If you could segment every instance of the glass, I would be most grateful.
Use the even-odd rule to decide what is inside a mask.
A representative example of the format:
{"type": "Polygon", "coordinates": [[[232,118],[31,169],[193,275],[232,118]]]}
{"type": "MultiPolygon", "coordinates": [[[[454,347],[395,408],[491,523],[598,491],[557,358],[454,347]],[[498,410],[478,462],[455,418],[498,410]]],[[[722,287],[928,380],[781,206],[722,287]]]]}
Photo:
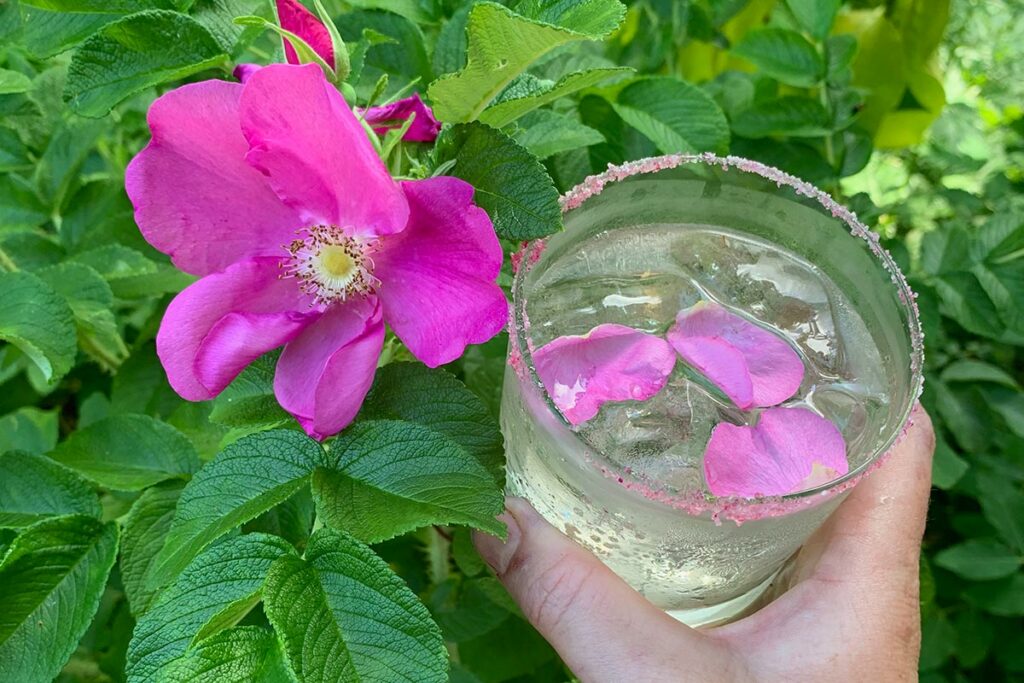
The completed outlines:
{"type": "Polygon", "coordinates": [[[757,608],[771,592],[767,590],[801,546],[900,437],[921,389],[922,339],[912,292],[891,258],[853,214],[810,185],[770,167],[743,159],[702,154],[669,156],[633,162],[588,179],[562,198],[565,231],[525,246],[516,259],[509,359],[503,390],[501,420],[508,456],[508,493],[525,497],[547,520],[591,551],[655,604],[691,626],[722,624],[757,608]],[[822,486],[779,497],[754,499],[714,498],[702,488],[698,463],[711,428],[696,417],[708,405],[720,418],[730,410],[676,370],[656,408],[678,418],[653,429],[655,439],[675,439],[664,452],[638,468],[615,440],[637,428],[643,406],[621,408],[605,421],[604,441],[571,426],[555,407],[537,375],[530,352],[558,336],[583,334],[596,323],[615,322],[662,334],[677,311],[709,295],[720,277],[723,289],[712,296],[770,325],[785,317],[789,336],[804,349],[808,364],[826,357],[841,370],[823,370],[813,378],[832,377],[827,386],[811,386],[806,400],[840,427],[848,444],[849,473],[822,486]],[[818,335],[823,320],[846,346],[818,335]],[[814,278],[834,289],[823,296],[814,278]],[[801,319],[812,308],[826,317],[801,319]]]}

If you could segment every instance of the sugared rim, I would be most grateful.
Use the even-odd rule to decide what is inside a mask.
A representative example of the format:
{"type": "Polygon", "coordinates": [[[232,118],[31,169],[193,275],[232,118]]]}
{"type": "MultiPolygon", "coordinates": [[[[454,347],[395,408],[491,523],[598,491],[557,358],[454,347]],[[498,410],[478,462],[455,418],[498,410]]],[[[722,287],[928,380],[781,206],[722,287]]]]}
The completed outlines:
{"type": "MultiPolygon", "coordinates": [[[[614,471],[603,465],[598,468],[609,479],[650,499],[694,515],[708,513],[716,520],[723,518],[739,522],[784,515],[816,504],[847,490],[880,465],[913,423],[912,412],[923,387],[924,336],[920,323],[916,297],[891,255],[879,244],[879,236],[867,228],[852,211],[835,201],[830,195],[811,184],[776,168],[740,157],[703,154],[670,154],[609,166],[605,172],[590,176],[562,196],[559,201],[563,214],[581,206],[585,201],[601,193],[607,185],[638,175],[653,173],[687,164],[698,163],[720,166],[724,171],[732,168],[766,178],[780,187],[789,186],[799,195],[811,198],[847,225],[852,235],[864,240],[889,274],[908,313],[908,331],[911,341],[912,400],[908,401],[902,417],[903,429],[896,430],[870,458],[843,476],[826,484],[787,495],[750,499],[735,497],[709,497],[701,494],[681,495],[650,488],[646,483],[626,472],[614,471]]],[[[565,428],[579,438],[552,402],[538,376],[532,360],[532,346],[528,333],[529,323],[520,290],[525,277],[539,259],[547,241],[541,239],[526,243],[513,260],[516,271],[512,289],[513,303],[510,324],[511,346],[509,360],[520,379],[531,384],[565,428]]]]}

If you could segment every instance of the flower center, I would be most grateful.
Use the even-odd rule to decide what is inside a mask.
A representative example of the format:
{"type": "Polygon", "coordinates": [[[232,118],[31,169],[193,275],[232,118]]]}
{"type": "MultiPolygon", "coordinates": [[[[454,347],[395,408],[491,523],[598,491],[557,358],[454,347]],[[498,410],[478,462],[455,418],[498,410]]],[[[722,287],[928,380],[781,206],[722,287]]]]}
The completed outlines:
{"type": "Polygon", "coordinates": [[[300,238],[285,246],[290,256],[283,265],[285,277],[293,277],[299,280],[300,287],[304,292],[313,296],[315,303],[326,305],[347,300],[348,296],[369,294],[381,283],[372,275],[373,263],[369,253],[370,242],[349,236],[339,227],[326,225],[314,225],[300,231],[300,238]]]}

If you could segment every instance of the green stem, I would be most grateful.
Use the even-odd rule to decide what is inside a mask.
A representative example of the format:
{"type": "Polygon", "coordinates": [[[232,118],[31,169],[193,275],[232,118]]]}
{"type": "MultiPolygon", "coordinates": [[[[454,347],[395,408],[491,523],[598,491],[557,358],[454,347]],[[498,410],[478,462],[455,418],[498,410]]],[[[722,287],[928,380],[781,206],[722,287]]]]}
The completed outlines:
{"type": "Polygon", "coordinates": [[[428,568],[430,579],[436,585],[442,583],[450,576],[450,549],[451,543],[449,538],[443,534],[440,528],[435,527],[428,530],[427,548],[429,561],[428,568]]]}
{"type": "Polygon", "coordinates": [[[0,269],[9,272],[18,272],[19,268],[16,264],[4,250],[0,247],[0,269]]]}

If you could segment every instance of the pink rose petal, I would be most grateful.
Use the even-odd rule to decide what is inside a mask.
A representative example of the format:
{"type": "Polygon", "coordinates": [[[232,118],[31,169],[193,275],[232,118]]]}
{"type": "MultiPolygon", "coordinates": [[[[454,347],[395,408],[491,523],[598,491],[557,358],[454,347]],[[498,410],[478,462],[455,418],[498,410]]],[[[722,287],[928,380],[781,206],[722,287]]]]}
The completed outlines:
{"type": "Polygon", "coordinates": [[[177,268],[202,276],[220,270],[237,261],[260,256],[281,256],[283,246],[302,225],[299,215],[280,201],[262,174],[244,161],[249,147],[239,125],[238,108],[244,85],[213,80],[182,86],[159,97],[150,108],[147,117],[153,135],[150,143],[129,163],[125,175],[126,190],[135,210],[135,217],[145,239],[157,249],[169,255],[177,268]]]}
{"type": "MultiPolygon", "coordinates": [[[[334,70],[335,60],[333,44],[330,34],[318,17],[311,12],[297,0],[276,0],[277,12],[281,28],[293,33],[303,40],[334,70]]],[[[300,64],[299,59],[289,40],[284,40],[284,48],[287,61],[291,64],[300,64]]]]}
{"type": "Polygon", "coordinates": [[[294,208],[308,225],[322,223],[346,228],[350,235],[368,237],[394,233],[404,229],[408,216],[408,207],[398,184],[394,182],[351,109],[336,88],[326,81],[321,68],[315,65],[297,66],[274,64],[254,72],[244,84],[238,108],[241,127],[250,147],[244,159],[266,176],[269,184],[285,204],[294,208]]]}
{"type": "Polygon", "coordinates": [[[675,324],[667,334],[668,340],[684,360],[704,375],[717,386],[741,409],[777,405],[795,394],[803,380],[804,366],[799,356],[785,340],[715,303],[702,302],[679,313],[675,324]]]}
{"type": "Polygon", "coordinates": [[[807,409],[795,408],[773,408],[763,412],[756,426],[739,426],[722,422],[714,428],[704,455],[704,472],[709,491],[718,497],[733,496],[748,498],[783,495],[819,486],[847,473],[846,446],[841,433],[831,422],[807,409]]]}
{"type": "Polygon", "coordinates": [[[275,395],[282,406],[295,417],[310,436],[321,440],[342,430],[355,417],[371,385],[384,340],[384,327],[377,302],[371,298],[331,307],[322,317],[286,346],[278,362],[274,380],[275,395]]]}
{"type": "Polygon", "coordinates": [[[309,299],[292,282],[280,279],[279,258],[258,258],[234,264],[222,271],[205,276],[182,291],[169,304],[156,338],[157,351],[172,387],[181,397],[194,401],[210,399],[220,393],[241,370],[258,356],[291,340],[320,316],[319,310],[309,307],[309,299]]]}
{"type": "Polygon", "coordinates": [[[435,140],[441,128],[442,123],[435,118],[431,109],[425,104],[417,93],[386,105],[371,107],[362,112],[365,121],[372,126],[377,134],[384,135],[388,130],[401,127],[411,115],[415,115],[414,121],[403,136],[403,141],[430,142],[435,140]]]}
{"type": "Polygon", "coordinates": [[[536,350],[533,355],[538,374],[555,404],[571,424],[578,425],[594,417],[604,403],[611,401],[646,400],[662,389],[675,364],[675,355],[671,347],[661,338],[622,325],[601,324],[585,335],[560,337],[536,350]]]}
{"type": "Polygon", "coordinates": [[[495,281],[500,271],[503,253],[487,213],[472,203],[474,188],[460,179],[442,176],[401,183],[410,207],[409,223],[403,232],[383,237],[374,256],[375,275],[383,282],[379,292],[385,320],[416,357],[432,368],[450,362],[462,355],[466,345],[488,341],[506,325],[509,307],[504,294],[495,281]]]}

